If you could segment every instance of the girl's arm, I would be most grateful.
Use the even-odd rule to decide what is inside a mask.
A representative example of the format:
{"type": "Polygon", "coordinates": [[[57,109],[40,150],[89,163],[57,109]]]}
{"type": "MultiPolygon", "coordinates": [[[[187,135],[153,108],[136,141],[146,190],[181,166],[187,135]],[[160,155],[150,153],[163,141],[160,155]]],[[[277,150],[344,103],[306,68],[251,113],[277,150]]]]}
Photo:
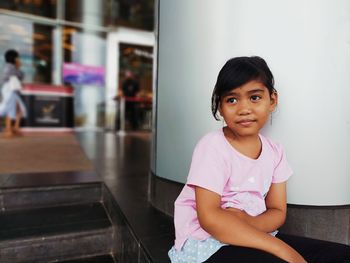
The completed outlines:
{"type": "Polygon", "coordinates": [[[246,222],[231,212],[221,208],[220,203],[221,197],[216,193],[200,187],[195,187],[196,201],[196,206],[199,222],[202,228],[218,240],[224,243],[234,245],[259,249],[265,251],[292,263],[296,263],[305,262],[305,260],[292,248],[282,241],[264,232],[257,229],[246,222]]]}
{"type": "Polygon", "coordinates": [[[259,230],[267,233],[272,232],[276,230],[284,224],[286,217],[287,206],[286,203],[286,183],[285,182],[281,183],[272,184],[268,193],[265,199],[266,206],[267,210],[263,213],[259,215],[254,217],[249,215],[243,211],[236,209],[229,208],[228,210],[234,213],[247,223],[259,230]]]}

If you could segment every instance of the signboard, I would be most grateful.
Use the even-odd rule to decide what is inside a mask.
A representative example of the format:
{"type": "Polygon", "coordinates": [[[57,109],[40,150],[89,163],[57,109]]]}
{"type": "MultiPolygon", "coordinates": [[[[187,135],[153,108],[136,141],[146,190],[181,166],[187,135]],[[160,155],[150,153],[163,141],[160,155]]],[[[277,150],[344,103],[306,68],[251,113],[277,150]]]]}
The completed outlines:
{"type": "Polygon", "coordinates": [[[76,63],[64,63],[63,66],[63,77],[64,83],[84,85],[104,86],[105,78],[105,71],[104,67],[89,66],[83,65],[76,63]]]}
{"type": "Polygon", "coordinates": [[[27,108],[27,116],[23,121],[23,126],[27,128],[70,128],[74,126],[74,112],[73,89],[69,87],[38,84],[23,84],[23,88],[21,91],[22,98],[27,108]]]}

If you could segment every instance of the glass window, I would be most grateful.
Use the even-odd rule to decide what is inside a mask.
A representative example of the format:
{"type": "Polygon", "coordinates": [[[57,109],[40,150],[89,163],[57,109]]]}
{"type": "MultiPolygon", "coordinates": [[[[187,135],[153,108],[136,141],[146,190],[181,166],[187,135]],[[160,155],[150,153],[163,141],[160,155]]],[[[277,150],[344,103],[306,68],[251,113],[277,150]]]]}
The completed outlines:
{"type": "Polygon", "coordinates": [[[22,63],[22,69],[25,74],[24,82],[36,82],[51,83],[52,77],[52,41],[53,27],[49,26],[36,24],[27,20],[12,17],[4,15],[0,15],[0,67],[3,68],[4,60],[4,53],[9,49],[14,49],[19,52],[22,63]]]}
{"type": "Polygon", "coordinates": [[[58,0],[1,0],[0,3],[0,8],[7,9],[12,11],[16,11],[45,17],[54,18],[56,17],[56,1],[58,0]]]}
{"type": "Polygon", "coordinates": [[[88,64],[92,66],[105,66],[106,38],[106,34],[97,32],[89,31],[85,31],[81,29],[73,27],[64,27],[62,39],[63,43],[64,53],[64,61],[67,62],[88,64]]]}
{"type": "Polygon", "coordinates": [[[141,95],[148,96],[152,96],[152,79],[153,57],[153,49],[152,47],[136,45],[126,44],[120,44],[120,58],[119,65],[120,63],[119,87],[121,87],[122,83],[125,78],[125,71],[132,71],[135,76],[140,82],[140,87],[141,95]]]}
{"type": "Polygon", "coordinates": [[[75,127],[92,125],[104,127],[104,123],[105,107],[104,103],[105,99],[105,90],[104,86],[106,55],[106,37],[105,33],[101,33],[86,31],[72,27],[64,27],[62,39],[64,51],[64,67],[71,68],[71,72],[66,75],[63,69],[64,83],[73,87],[75,100],[74,99],[75,127]]]}
{"type": "Polygon", "coordinates": [[[117,14],[111,9],[107,9],[109,13],[106,17],[107,21],[106,22],[106,26],[113,25],[122,25],[128,27],[132,27],[152,31],[154,28],[154,0],[135,0],[131,1],[127,0],[109,0],[109,5],[113,6],[117,6],[118,14],[117,14]]]}
{"type": "Polygon", "coordinates": [[[111,26],[123,26],[137,28],[152,31],[154,27],[154,0],[112,0],[98,1],[76,0],[70,0],[66,2],[65,15],[65,19],[69,21],[91,24],[108,27],[111,26]]]}

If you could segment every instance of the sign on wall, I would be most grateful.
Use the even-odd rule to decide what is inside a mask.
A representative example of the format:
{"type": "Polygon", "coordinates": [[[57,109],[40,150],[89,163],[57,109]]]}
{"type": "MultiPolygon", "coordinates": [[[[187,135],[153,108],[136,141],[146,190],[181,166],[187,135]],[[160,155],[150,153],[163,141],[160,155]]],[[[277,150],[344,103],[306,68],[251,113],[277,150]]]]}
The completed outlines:
{"type": "Polygon", "coordinates": [[[76,63],[64,63],[63,66],[63,79],[64,83],[76,84],[83,85],[87,85],[104,86],[105,80],[105,71],[104,67],[88,66],[76,63]]]}

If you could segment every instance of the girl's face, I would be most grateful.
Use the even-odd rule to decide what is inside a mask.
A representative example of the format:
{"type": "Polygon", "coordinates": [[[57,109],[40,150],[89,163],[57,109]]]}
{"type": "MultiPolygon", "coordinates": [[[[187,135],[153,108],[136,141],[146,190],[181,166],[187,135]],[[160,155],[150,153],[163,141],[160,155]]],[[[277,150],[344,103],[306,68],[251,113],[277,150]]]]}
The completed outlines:
{"type": "Polygon", "coordinates": [[[22,64],[20,59],[18,56],[15,60],[15,65],[18,70],[20,68],[22,64]]]}
{"type": "Polygon", "coordinates": [[[267,88],[260,82],[254,80],[249,82],[248,82],[241,86],[232,90],[227,94],[221,98],[219,109],[220,114],[224,119],[228,127],[237,138],[242,137],[258,136],[260,130],[264,125],[268,119],[270,114],[275,108],[277,104],[277,93],[270,94],[267,88]]]}

